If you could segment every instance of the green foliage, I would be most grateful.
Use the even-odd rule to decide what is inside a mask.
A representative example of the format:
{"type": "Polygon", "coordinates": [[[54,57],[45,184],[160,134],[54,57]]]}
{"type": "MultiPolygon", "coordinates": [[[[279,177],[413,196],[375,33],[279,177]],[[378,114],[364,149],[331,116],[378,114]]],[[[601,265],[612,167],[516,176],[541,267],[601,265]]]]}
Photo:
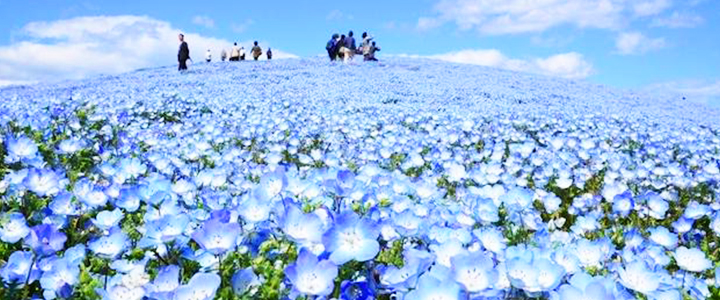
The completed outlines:
{"type": "Polygon", "coordinates": [[[384,244],[382,248],[375,261],[380,264],[391,265],[395,266],[399,268],[404,266],[403,248],[404,240],[400,239],[393,241],[390,245],[384,244]]]}

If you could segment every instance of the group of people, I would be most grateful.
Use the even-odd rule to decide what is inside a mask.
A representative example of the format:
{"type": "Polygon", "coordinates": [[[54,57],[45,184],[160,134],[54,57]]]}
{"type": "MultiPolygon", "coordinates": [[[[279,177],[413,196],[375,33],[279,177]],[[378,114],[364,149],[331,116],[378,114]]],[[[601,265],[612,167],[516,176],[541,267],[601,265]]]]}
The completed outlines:
{"type": "MultiPolygon", "coordinates": [[[[191,60],[189,52],[189,48],[187,42],[185,42],[183,34],[179,34],[180,47],[178,53],[178,70],[181,71],[187,70],[187,61],[191,60]]],[[[227,59],[230,61],[236,61],[245,60],[245,51],[244,47],[239,47],[235,42],[230,52],[229,60],[227,52],[223,49],[220,55],[221,61],[225,61],[227,59]]],[[[257,61],[263,55],[263,51],[256,40],[250,52],[254,60],[257,61]]],[[[206,52],[205,59],[208,63],[212,61],[212,56],[211,51],[209,48],[206,52]]],[[[267,52],[265,53],[268,60],[271,60],[273,55],[271,48],[268,48],[267,52]]]]}
{"type": "Polygon", "coordinates": [[[375,57],[375,53],[380,50],[375,41],[373,41],[373,37],[366,32],[362,33],[362,40],[359,48],[356,44],[353,31],[349,31],[347,36],[345,35],[333,34],[331,38],[326,45],[326,50],[331,61],[341,60],[344,62],[352,61],[355,55],[363,55],[363,61],[378,61],[375,57]]]}
{"type": "MultiPolygon", "coordinates": [[[[237,43],[234,43],[233,47],[231,48],[229,57],[224,48],[221,52],[221,61],[225,61],[227,59],[230,61],[244,61],[246,56],[245,48],[241,46],[239,48],[237,43]]],[[[253,46],[250,52],[254,60],[258,60],[261,56],[263,52],[257,41],[255,41],[253,46]]],[[[269,47],[267,53],[266,51],[266,56],[268,60],[272,60],[272,51],[269,47]]]]}

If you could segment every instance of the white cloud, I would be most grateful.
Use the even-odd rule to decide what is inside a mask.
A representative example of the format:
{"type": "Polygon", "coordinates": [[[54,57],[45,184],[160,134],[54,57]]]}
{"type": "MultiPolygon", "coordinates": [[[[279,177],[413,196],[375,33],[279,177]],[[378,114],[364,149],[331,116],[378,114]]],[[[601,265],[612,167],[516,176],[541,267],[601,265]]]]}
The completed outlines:
{"type": "Polygon", "coordinates": [[[250,19],[246,19],[246,20],[239,24],[232,24],[231,27],[234,32],[238,33],[242,33],[246,32],[249,28],[251,26],[254,24],[254,20],[250,19]]]}
{"type": "Polygon", "coordinates": [[[635,15],[640,17],[651,16],[656,15],[664,11],[672,6],[671,0],[649,0],[647,1],[638,1],[633,4],[633,8],[635,15]]]}
{"type": "Polygon", "coordinates": [[[705,22],[704,18],[700,16],[695,14],[685,13],[676,12],[667,17],[657,18],[652,21],[651,26],[654,27],[681,28],[693,28],[698,26],[705,22]]]}
{"type": "Polygon", "coordinates": [[[198,15],[200,16],[194,16],[191,23],[205,27],[210,29],[215,28],[215,21],[211,18],[207,16],[202,16],[198,15]]]}
{"type": "Polygon", "coordinates": [[[423,29],[433,28],[427,24],[436,27],[447,22],[455,23],[461,30],[477,30],[484,34],[493,35],[542,32],[558,26],[568,25],[579,28],[589,28],[617,30],[625,27],[635,17],[658,15],[672,6],[671,0],[644,0],[640,1],[616,0],[439,0],[434,7],[436,15],[429,17],[425,16],[418,19],[417,28],[423,29]]]}
{"type": "Polygon", "coordinates": [[[665,47],[666,45],[664,38],[649,38],[638,32],[624,32],[619,35],[616,40],[616,50],[618,54],[625,55],[643,54],[647,52],[665,47]]]}
{"type": "Polygon", "coordinates": [[[592,64],[585,60],[581,54],[573,52],[555,55],[546,58],[522,59],[509,58],[500,51],[495,49],[475,49],[473,50],[464,50],[436,55],[426,56],[429,58],[452,62],[479,65],[504,69],[573,79],[580,79],[585,78],[593,74],[593,69],[592,64]]]}
{"type": "Polygon", "coordinates": [[[332,21],[351,20],[355,18],[353,17],[355,16],[346,14],[341,11],[337,9],[333,9],[326,17],[326,21],[332,21]]]}
{"type": "MultiPolygon", "coordinates": [[[[126,16],[104,16],[84,17],[48,22],[32,22],[23,27],[21,40],[6,46],[0,46],[0,81],[50,81],[62,79],[75,79],[100,74],[116,74],[142,68],[177,64],[178,34],[182,30],[172,27],[169,23],[143,16],[124,15],[126,16]]],[[[222,47],[229,48],[232,43],[226,40],[204,36],[186,31],[185,38],[189,45],[191,56],[199,62],[207,49],[212,49],[214,57],[218,57],[222,47]]],[[[280,58],[296,57],[293,55],[274,48],[275,57],[280,58]]]]}
{"type": "Polygon", "coordinates": [[[702,103],[718,107],[720,107],[720,80],[683,80],[681,81],[675,81],[659,83],[650,85],[644,88],[645,91],[660,95],[674,94],[680,97],[684,97],[690,101],[702,103]]]}

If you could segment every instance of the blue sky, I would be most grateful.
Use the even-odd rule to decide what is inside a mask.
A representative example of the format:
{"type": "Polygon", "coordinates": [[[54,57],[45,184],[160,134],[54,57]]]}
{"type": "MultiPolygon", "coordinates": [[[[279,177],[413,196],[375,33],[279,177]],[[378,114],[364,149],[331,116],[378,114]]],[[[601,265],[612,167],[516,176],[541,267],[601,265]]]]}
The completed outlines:
{"type": "Polygon", "coordinates": [[[173,64],[176,47],[175,32],[186,32],[195,59],[201,57],[205,48],[212,48],[214,55],[234,41],[246,44],[253,40],[274,48],[279,57],[304,57],[322,54],[324,45],[331,33],[352,29],[358,34],[365,30],[374,35],[384,54],[420,56],[584,80],[617,87],[678,91],[696,98],[712,98],[720,96],[720,1],[706,0],[419,0],[343,2],[333,1],[214,1],[210,4],[206,1],[0,1],[0,83],[31,82],[68,78],[79,78],[101,73],[118,73],[142,67],[173,64]]]}

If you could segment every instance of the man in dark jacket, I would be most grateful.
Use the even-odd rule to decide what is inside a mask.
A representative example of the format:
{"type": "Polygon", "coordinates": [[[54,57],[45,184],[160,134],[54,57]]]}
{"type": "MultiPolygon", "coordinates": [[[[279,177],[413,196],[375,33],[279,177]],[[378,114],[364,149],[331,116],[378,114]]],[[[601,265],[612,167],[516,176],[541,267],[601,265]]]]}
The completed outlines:
{"type": "Polygon", "coordinates": [[[335,61],[337,57],[337,51],[336,53],[337,44],[339,36],[338,34],[333,34],[330,40],[328,41],[326,45],[326,49],[328,53],[328,55],[331,61],[335,61]]]}
{"type": "Polygon", "coordinates": [[[271,60],[272,58],[272,51],[269,47],[268,50],[266,54],[267,60],[271,60]]]}
{"type": "Polygon", "coordinates": [[[189,48],[187,44],[184,40],[184,36],[183,34],[179,34],[179,39],[181,43],[180,46],[178,54],[178,59],[179,65],[178,70],[180,71],[187,70],[186,60],[190,59],[189,52],[189,48]]]}

